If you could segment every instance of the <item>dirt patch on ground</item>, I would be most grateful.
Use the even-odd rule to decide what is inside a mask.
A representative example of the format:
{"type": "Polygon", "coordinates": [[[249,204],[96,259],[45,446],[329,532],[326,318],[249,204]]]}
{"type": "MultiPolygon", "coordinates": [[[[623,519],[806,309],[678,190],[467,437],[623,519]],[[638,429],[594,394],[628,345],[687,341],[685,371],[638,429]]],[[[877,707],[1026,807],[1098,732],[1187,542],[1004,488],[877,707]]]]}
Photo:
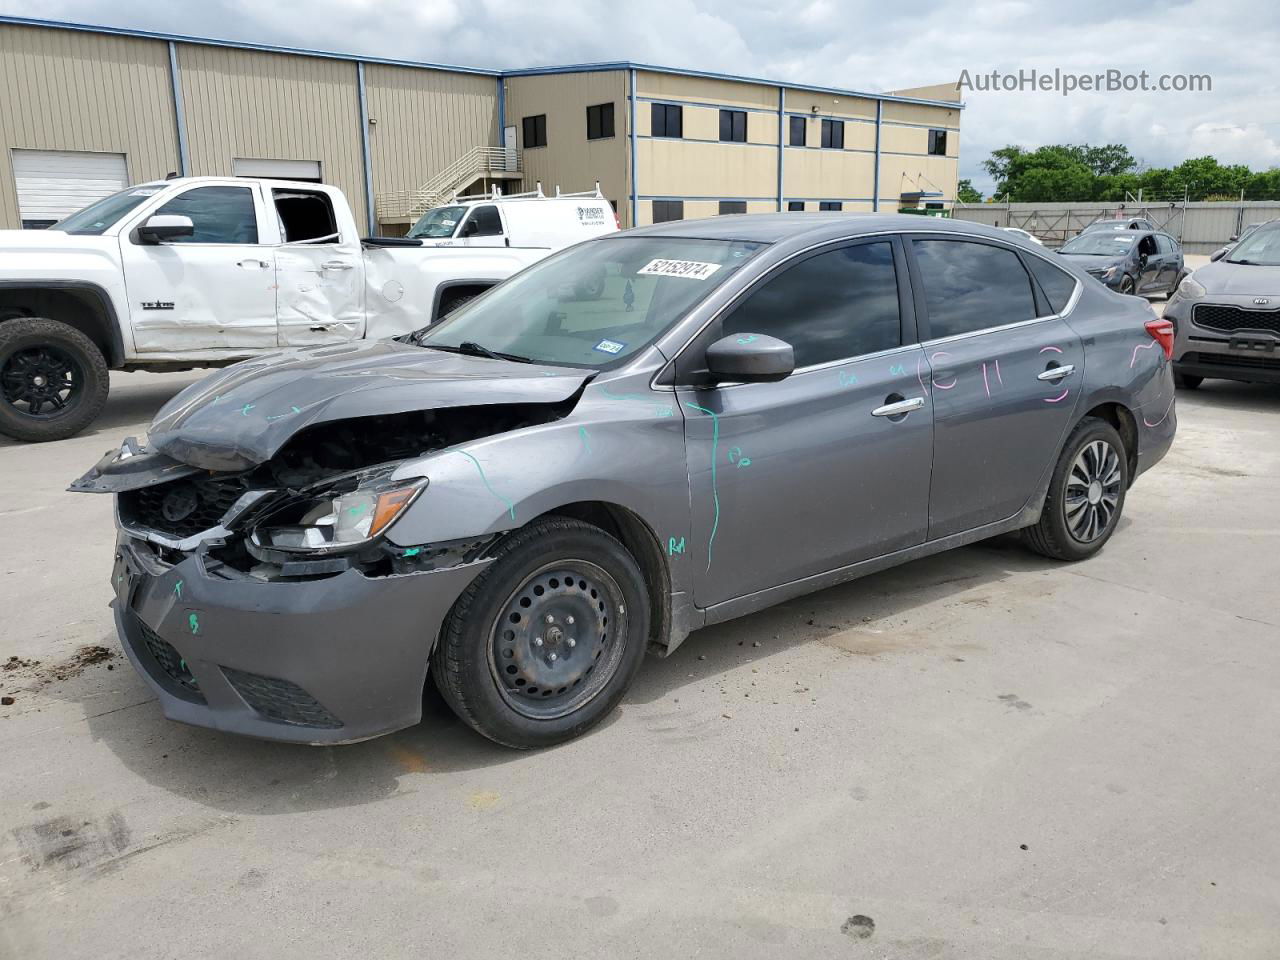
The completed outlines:
{"type": "Polygon", "coordinates": [[[47,664],[41,661],[12,656],[0,663],[0,673],[6,685],[20,686],[28,691],[39,689],[51,683],[65,681],[78,676],[91,666],[106,663],[109,670],[114,668],[111,662],[119,655],[109,648],[100,644],[82,645],[68,658],[47,664]]]}

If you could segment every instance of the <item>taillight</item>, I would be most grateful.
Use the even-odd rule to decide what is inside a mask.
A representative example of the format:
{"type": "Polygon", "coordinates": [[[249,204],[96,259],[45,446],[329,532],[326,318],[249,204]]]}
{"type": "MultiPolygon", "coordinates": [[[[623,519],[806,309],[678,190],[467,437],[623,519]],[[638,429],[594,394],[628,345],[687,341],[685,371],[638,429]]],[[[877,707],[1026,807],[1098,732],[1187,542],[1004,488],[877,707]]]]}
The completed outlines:
{"type": "Polygon", "coordinates": [[[1175,340],[1175,329],[1173,324],[1170,320],[1162,318],[1155,318],[1145,322],[1145,327],[1147,331],[1160,345],[1167,359],[1172,359],[1175,340]]]}

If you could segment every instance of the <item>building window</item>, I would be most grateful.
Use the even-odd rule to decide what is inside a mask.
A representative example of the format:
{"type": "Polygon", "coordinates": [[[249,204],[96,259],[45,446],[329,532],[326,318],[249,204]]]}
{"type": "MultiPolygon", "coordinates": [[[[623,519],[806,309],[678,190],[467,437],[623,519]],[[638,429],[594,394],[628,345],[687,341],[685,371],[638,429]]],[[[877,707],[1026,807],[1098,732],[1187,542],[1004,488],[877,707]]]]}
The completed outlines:
{"type": "Polygon", "coordinates": [[[822,148],[839,149],[844,149],[844,121],[824,119],[821,122],[821,144],[822,148]]]}
{"type": "Polygon", "coordinates": [[[787,210],[791,212],[803,212],[805,209],[805,201],[789,201],[787,205],[787,210]]]}
{"type": "Polygon", "coordinates": [[[743,111],[720,109],[719,114],[719,140],[723,142],[747,142],[747,114],[743,111]]]}
{"type": "Polygon", "coordinates": [[[676,138],[682,138],[682,107],[678,105],[654,103],[652,107],[651,118],[651,135],[655,137],[676,138]]]}
{"type": "Polygon", "coordinates": [[[653,212],[652,223],[658,223],[682,220],[684,215],[682,200],[653,200],[652,205],[653,212]]]}
{"type": "Polygon", "coordinates": [[[838,201],[821,201],[819,204],[819,211],[842,211],[842,202],[838,201]]]}
{"type": "Polygon", "coordinates": [[[615,137],[614,116],[614,104],[611,102],[587,107],[587,140],[610,138],[615,137]]]}
{"type": "Polygon", "coordinates": [[[546,122],[546,114],[524,117],[522,121],[522,140],[524,148],[546,147],[547,143],[546,122]]]}
{"type": "Polygon", "coordinates": [[[802,116],[793,116],[789,118],[789,129],[790,133],[789,140],[789,145],[802,147],[806,145],[807,119],[802,116]]]}
{"type": "Polygon", "coordinates": [[[929,129],[928,155],[946,156],[946,150],[947,130],[929,129]]]}
{"type": "Polygon", "coordinates": [[[744,214],[747,212],[746,205],[746,201],[720,200],[718,212],[720,215],[733,214],[744,214]]]}

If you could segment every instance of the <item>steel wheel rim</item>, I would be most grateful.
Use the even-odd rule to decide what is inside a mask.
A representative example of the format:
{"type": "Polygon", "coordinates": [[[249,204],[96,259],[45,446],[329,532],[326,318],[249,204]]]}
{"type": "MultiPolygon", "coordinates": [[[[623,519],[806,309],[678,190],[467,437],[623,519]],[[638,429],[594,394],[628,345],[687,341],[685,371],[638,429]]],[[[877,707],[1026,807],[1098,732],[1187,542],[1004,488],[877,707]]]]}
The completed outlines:
{"type": "Polygon", "coordinates": [[[525,578],[501,606],[490,635],[488,656],[491,674],[504,701],[519,714],[530,719],[549,720],[569,715],[591,701],[615,676],[624,651],[628,620],[621,586],[607,571],[590,561],[567,559],[546,564],[525,578]]]}
{"type": "Polygon", "coordinates": [[[41,420],[54,418],[64,414],[73,407],[83,393],[84,373],[78,361],[68,353],[51,346],[39,346],[13,351],[0,366],[0,394],[8,405],[29,418],[41,420]]]}
{"type": "Polygon", "coordinates": [[[1063,513],[1067,528],[1073,538],[1082,543],[1091,543],[1103,536],[1114,522],[1118,512],[1123,477],[1122,464],[1118,451],[1106,440],[1093,440],[1083,446],[1077,454],[1069,471],[1063,497],[1063,513]]]}

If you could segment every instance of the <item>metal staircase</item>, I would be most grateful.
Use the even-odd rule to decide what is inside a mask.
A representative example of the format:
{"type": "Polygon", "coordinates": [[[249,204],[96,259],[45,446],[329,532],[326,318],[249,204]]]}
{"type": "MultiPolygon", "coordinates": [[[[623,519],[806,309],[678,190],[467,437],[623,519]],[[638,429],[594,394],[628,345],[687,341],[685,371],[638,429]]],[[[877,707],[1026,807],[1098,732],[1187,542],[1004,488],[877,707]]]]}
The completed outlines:
{"type": "Polygon", "coordinates": [[[460,190],[482,180],[517,180],[522,178],[518,151],[513,147],[475,146],[415,190],[381,192],[376,195],[376,212],[379,222],[413,222],[427,210],[448,200],[460,190]]]}

